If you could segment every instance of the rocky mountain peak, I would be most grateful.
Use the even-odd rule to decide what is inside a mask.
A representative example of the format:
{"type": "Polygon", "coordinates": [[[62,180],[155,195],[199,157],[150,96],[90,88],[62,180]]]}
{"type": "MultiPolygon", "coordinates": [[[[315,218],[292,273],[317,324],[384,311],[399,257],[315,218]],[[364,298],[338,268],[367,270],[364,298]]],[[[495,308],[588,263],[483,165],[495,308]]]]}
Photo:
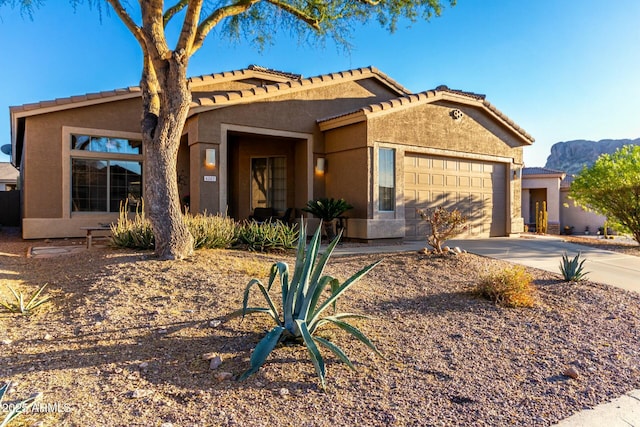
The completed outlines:
{"type": "Polygon", "coordinates": [[[584,166],[590,167],[601,154],[611,154],[624,145],[640,145],[640,138],[632,140],[630,139],[612,140],[608,139],[598,141],[580,140],[575,140],[555,143],[551,148],[551,153],[547,159],[545,167],[547,168],[565,171],[568,174],[576,174],[580,172],[584,166]]]}

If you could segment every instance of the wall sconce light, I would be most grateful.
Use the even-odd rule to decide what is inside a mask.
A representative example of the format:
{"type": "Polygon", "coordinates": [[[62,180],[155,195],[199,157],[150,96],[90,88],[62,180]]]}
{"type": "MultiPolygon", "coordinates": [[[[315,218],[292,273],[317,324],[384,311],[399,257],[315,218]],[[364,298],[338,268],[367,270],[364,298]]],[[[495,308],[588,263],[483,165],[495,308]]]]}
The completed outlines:
{"type": "Polygon", "coordinates": [[[316,166],[316,173],[322,174],[325,173],[326,163],[326,159],[322,157],[318,157],[317,159],[316,166]]]}
{"type": "Polygon", "coordinates": [[[205,149],[205,166],[210,167],[215,167],[216,165],[216,149],[211,148],[213,149],[205,149]]]}
{"type": "Polygon", "coordinates": [[[517,169],[513,169],[513,180],[517,180],[521,178],[522,169],[520,168],[515,168],[517,169]]]}

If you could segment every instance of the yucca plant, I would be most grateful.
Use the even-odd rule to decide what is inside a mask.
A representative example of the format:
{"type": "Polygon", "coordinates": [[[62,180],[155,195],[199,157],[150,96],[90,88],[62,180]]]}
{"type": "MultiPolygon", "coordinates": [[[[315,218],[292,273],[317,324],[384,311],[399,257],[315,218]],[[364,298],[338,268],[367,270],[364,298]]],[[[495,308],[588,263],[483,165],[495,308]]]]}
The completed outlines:
{"type": "Polygon", "coordinates": [[[130,219],[129,215],[128,200],[120,204],[120,209],[118,221],[114,224],[111,224],[111,242],[114,246],[118,247],[136,249],[152,249],[156,246],[152,227],[150,222],[146,217],[144,211],[144,200],[136,208],[134,219],[130,219]]]}
{"type": "Polygon", "coordinates": [[[199,249],[204,248],[208,249],[221,248],[227,248],[235,241],[236,235],[236,223],[232,218],[219,215],[209,215],[206,211],[202,214],[193,215],[187,212],[184,217],[187,227],[194,239],[194,249],[199,249]]]}
{"type": "Polygon", "coordinates": [[[39,393],[14,405],[6,405],[2,403],[4,397],[10,387],[10,382],[0,387],[0,407],[6,414],[4,418],[0,423],[0,427],[5,427],[14,419],[31,408],[35,402],[42,394],[39,393]],[[5,407],[8,408],[8,411],[4,411],[5,407]]]}
{"type": "Polygon", "coordinates": [[[44,284],[26,301],[22,293],[23,292],[17,292],[12,288],[8,286],[6,287],[10,290],[14,297],[15,302],[4,301],[0,300],[0,305],[10,312],[13,313],[19,313],[25,315],[30,315],[32,312],[43,304],[50,300],[50,296],[41,297],[41,295],[47,285],[48,284],[44,284]]]}
{"type": "Polygon", "coordinates": [[[565,281],[570,282],[575,282],[586,279],[587,272],[584,271],[584,262],[587,260],[585,259],[580,260],[581,252],[578,253],[574,258],[570,260],[565,251],[560,264],[560,270],[563,276],[565,281]]]}
{"type": "MultiPolygon", "coordinates": [[[[322,273],[341,236],[339,235],[332,241],[323,254],[319,257],[320,239],[320,226],[312,238],[307,249],[306,239],[299,238],[296,261],[293,276],[289,276],[289,266],[283,262],[273,264],[267,286],[257,279],[251,279],[244,292],[243,308],[234,314],[265,313],[272,317],[276,325],[257,345],[250,358],[250,368],[238,378],[242,381],[257,372],[277,345],[282,342],[289,341],[300,343],[306,346],[323,389],[325,385],[325,365],[317,345],[327,348],[351,368],[356,369],[341,348],[327,339],[314,335],[320,326],[332,324],[344,330],[369,347],[377,354],[382,356],[373,343],[358,329],[344,320],[350,318],[367,318],[367,316],[351,313],[340,313],[321,317],[327,308],[334,306],[339,297],[380,262],[380,260],[363,268],[342,283],[336,278],[322,273]],[[268,307],[249,307],[248,302],[251,290],[254,286],[258,287],[267,303],[268,307]],[[281,288],[282,315],[279,311],[269,293],[276,279],[278,275],[281,288]],[[320,303],[323,292],[328,286],[331,291],[330,296],[320,303]]],[[[305,236],[305,225],[301,222],[300,236],[305,236]]]]}
{"type": "Polygon", "coordinates": [[[249,221],[239,226],[237,230],[237,243],[244,246],[247,250],[252,251],[266,252],[278,250],[294,249],[299,235],[297,228],[297,224],[286,224],[279,221],[258,223],[255,221],[249,221]]]}

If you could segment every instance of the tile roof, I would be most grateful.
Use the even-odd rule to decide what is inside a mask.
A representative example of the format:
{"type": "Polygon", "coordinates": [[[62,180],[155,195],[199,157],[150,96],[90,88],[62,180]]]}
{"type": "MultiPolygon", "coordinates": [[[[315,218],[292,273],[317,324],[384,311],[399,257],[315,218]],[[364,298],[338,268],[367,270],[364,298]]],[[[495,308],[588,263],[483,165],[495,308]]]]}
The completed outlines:
{"type": "MultiPolygon", "coordinates": [[[[107,102],[116,99],[124,99],[137,97],[141,95],[141,89],[138,85],[129,87],[117,89],[67,97],[10,107],[11,113],[15,113],[28,112],[41,109],[50,108],[73,108],[77,104],[88,102],[107,102]]],[[[247,78],[264,73],[284,81],[289,80],[299,80],[303,77],[300,75],[272,69],[256,65],[251,65],[245,69],[224,72],[191,77],[188,79],[191,84],[195,86],[206,84],[221,80],[233,80],[245,77],[247,78]]]]}
{"type": "Polygon", "coordinates": [[[563,175],[566,173],[563,171],[548,168],[538,167],[526,167],[521,170],[523,171],[522,172],[523,176],[528,175],[563,175]]]}
{"type": "Polygon", "coordinates": [[[522,137],[530,143],[535,142],[534,138],[507,116],[485,99],[485,95],[478,94],[456,90],[452,90],[445,86],[439,86],[435,89],[414,94],[410,94],[383,102],[371,104],[356,110],[318,120],[319,124],[329,122],[338,119],[343,119],[349,116],[367,115],[378,112],[412,104],[428,103],[444,99],[464,100],[465,98],[473,104],[482,106],[491,112],[508,125],[522,137]]]}
{"type": "Polygon", "coordinates": [[[11,181],[15,182],[19,175],[19,171],[15,168],[10,163],[6,162],[0,162],[0,181],[11,181]]]}
{"type": "Polygon", "coordinates": [[[410,91],[382,72],[375,67],[369,66],[370,67],[360,68],[295,80],[293,79],[282,82],[267,85],[238,91],[230,91],[223,94],[217,94],[210,97],[206,97],[194,99],[191,104],[191,109],[198,109],[194,112],[199,112],[203,109],[214,108],[229,104],[253,101],[255,97],[266,96],[272,96],[277,92],[279,94],[287,92],[306,89],[308,86],[315,85],[332,84],[340,80],[354,80],[371,77],[375,77],[383,81],[400,94],[410,94],[410,91]]]}

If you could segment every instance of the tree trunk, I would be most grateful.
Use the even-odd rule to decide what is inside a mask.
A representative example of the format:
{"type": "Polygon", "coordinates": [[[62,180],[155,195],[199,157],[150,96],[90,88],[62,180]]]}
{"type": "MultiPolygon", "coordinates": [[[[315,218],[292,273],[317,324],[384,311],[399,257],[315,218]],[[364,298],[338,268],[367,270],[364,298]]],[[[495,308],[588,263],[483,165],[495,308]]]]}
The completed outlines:
{"type": "Polygon", "coordinates": [[[159,94],[152,90],[150,96],[143,100],[145,113],[142,122],[143,143],[145,147],[144,175],[145,183],[144,189],[145,207],[154,232],[156,255],[161,259],[182,259],[193,254],[193,239],[186,226],[181,210],[177,181],[177,158],[182,132],[187,116],[191,99],[186,77],[186,59],[174,53],[172,57],[154,65],[155,76],[143,75],[143,87],[153,88],[157,83],[159,94]],[[152,100],[155,96],[159,97],[159,109],[156,101],[152,100]],[[145,78],[153,80],[144,82],[145,78]]]}

